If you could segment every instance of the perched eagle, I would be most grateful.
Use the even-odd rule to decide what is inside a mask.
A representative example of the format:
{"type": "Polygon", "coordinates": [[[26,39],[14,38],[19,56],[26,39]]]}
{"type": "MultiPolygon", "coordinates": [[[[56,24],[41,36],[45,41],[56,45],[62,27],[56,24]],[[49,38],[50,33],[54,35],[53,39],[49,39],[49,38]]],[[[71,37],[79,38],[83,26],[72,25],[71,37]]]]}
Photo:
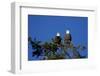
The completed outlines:
{"type": "Polygon", "coordinates": [[[56,38],[55,36],[54,42],[59,45],[60,43],[61,45],[61,40],[62,40],[60,36],[60,33],[57,33],[56,38]]]}
{"type": "Polygon", "coordinates": [[[72,40],[72,37],[69,30],[67,30],[64,38],[64,42],[67,44],[70,44],[72,40]]]}

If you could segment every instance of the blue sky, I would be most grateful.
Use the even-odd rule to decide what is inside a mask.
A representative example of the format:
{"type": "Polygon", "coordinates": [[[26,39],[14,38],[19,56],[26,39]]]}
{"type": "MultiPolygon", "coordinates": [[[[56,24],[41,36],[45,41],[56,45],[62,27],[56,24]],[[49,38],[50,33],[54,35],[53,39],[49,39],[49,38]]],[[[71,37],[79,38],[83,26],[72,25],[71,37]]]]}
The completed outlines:
{"type": "MultiPolygon", "coordinates": [[[[72,36],[72,42],[75,43],[73,44],[77,46],[78,44],[85,45],[87,48],[88,46],[88,42],[87,44],[88,40],[88,17],[68,16],[52,16],[48,15],[50,16],[44,15],[28,15],[28,36],[30,36],[34,39],[35,37],[38,41],[39,40],[43,42],[47,41],[50,42],[52,38],[54,38],[55,37],[57,32],[59,32],[60,33],[62,38],[63,38],[67,29],[71,31],[70,32],[72,36]]],[[[86,51],[81,54],[87,54],[87,49],[86,51]]],[[[27,50],[32,51],[32,49],[30,48],[27,50]]],[[[29,58],[30,56],[31,52],[30,54],[29,52],[29,58]]]]}

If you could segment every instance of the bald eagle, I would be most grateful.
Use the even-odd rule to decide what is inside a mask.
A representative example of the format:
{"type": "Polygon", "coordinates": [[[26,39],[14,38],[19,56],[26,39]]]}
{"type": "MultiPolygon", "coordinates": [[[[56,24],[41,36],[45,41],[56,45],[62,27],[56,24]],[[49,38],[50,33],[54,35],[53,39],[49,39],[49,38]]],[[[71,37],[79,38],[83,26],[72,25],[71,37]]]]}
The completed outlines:
{"type": "Polygon", "coordinates": [[[64,40],[65,44],[70,44],[72,40],[72,37],[69,30],[67,30],[65,35],[64,40]]]}
{"type": "Polygon", "coordinates": [[[60,33],[57,33],[56,38],[55,36],[54,42],[59,45],[61,44],[61,40],[62,40],[60,36],[60,33]]]}

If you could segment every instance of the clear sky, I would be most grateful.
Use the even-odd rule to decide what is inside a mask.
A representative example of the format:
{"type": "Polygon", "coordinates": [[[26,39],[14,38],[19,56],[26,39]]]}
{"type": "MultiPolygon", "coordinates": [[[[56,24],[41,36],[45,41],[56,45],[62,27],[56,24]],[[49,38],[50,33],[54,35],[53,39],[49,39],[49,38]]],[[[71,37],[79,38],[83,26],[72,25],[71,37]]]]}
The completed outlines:
{"type": "MultiPolygon", "coordinates": [[[[55,37],[57,32],[59,32],[62,38],[63,38],[65,34],[67,29],[71,31],[70,32],[72,36],[72,42],[75,43],[73,44],[77,46],[78,44],[85,45],[87,48],[88,46],[88,42],[87,44],[88,40],[88,17],[68,16],[52,16],[48,15],[50,16],[40,15],[28,15],[28,36],[30,36],[34,39],[35,37],[36,39],[41,41],[43,42],[47,41],[48,42],[52,41],[50,40],[55,37]]],[[[87,54],[87,50],[81,53],[81,54],[85,55],[87,54]]],[[[27,50],[31,51],[32,49],[30,48],[27,50]]],[[[30,56],[31,52],[30,54],[29,52],[29,58],[30,56]]]]}

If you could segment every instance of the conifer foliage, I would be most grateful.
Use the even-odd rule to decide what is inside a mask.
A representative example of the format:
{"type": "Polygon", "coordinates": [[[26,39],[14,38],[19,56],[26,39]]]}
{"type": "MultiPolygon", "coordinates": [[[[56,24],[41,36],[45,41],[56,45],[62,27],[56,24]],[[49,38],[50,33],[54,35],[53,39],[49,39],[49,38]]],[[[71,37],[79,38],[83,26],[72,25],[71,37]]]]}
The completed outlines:
{"type": "Polygon", "coordinates": [[[52,37],[51,42],[44,42],[43,44],[43,42],[36,39],[37,38],[32,39],[30,36],[28,39],[29,46],[30,44],[33,50],[32,53],[33,58],[35,56],[39,57],[40,55],[42,58],[38,60],[49,60],[64,59],[75,59],[82,58],[86,58],[86,56],[81,56],[80,52],[77,50],[83,51],[88,48],[86,48],[86,47],[81,45],[75,46],[72,41],[72,37],[70,33],[68,32],[70,31],[66,31],[66,33],[63,39],[61,37],[59,33],[57,33],[57,34],[53,39],[52,37]]]}

